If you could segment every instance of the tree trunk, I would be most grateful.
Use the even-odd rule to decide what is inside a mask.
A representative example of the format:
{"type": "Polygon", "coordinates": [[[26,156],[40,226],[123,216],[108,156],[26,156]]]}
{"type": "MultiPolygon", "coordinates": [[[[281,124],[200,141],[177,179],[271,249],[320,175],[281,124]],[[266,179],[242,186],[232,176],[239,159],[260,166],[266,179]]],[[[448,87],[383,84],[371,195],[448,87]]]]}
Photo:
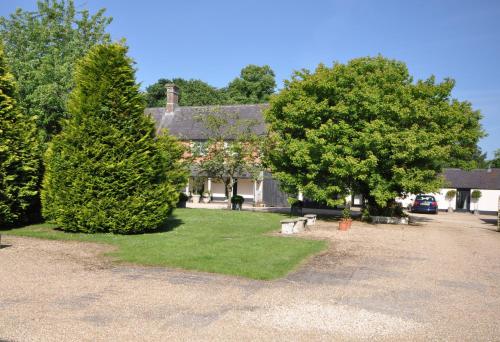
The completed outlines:
{"type": "Polygon", "coordinates": [[[232,203],[231,201],[233,189],[233,181],[232,177],[228,177],[230,178],[225,182],[227,195],[228,198],[227,209],[231,210],[232,208],[232,203]]]}

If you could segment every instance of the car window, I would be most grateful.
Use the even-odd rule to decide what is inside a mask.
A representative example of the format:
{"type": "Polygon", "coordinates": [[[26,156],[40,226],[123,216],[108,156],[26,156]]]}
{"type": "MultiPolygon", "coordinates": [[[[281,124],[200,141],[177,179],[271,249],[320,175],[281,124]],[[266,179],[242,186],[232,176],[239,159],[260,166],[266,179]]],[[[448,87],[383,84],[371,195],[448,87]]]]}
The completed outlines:
{"type": "Polygon", "coordinates": [[[426,201],[435,201],[435,198],[432,196],[417,196],[416,198],[417,200],[426,201]]]}

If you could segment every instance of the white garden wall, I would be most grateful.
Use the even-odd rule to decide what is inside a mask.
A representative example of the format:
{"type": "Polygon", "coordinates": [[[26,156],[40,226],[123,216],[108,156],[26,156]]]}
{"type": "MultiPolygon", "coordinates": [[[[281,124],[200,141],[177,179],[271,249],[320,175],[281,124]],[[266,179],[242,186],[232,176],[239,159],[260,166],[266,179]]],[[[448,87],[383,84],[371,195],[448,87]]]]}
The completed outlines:
{"type": "MultiPolygon", "coordinates": [[[[479,189],[481,192],[481,197],[477,203],[479,212],[480,211],[487,211],[496,212],[498,209],[498,199],[500,195],[500,190],[487,190],[479,189]]],[[[474,201],[471,200],[471,210],[475,209],[475,206],[474,201]]]]}

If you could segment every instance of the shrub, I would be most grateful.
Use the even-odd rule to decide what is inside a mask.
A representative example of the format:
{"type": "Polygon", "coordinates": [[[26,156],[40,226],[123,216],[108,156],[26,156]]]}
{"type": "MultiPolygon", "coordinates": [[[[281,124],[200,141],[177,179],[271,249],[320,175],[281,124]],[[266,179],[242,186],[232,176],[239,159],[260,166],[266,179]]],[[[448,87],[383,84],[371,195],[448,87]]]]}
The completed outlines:
{"type": "Polygon", "coordinates": [[[188,201],[189,197],[190,196],[187,196],[184,192],[180,192],[179,195],[179,200],[177,201],[181,202],[185,202],[188,201]]]}
{"type": "Polygon", "coordinates": [[[345,207],[342,212],[342,219],[346,220],[351,219],[351,212],[349,208],[347,207],[345,207]]]}
{"type": "Polygon", "coordinates": [[[0,227],[19,225],[28,222],[37,201],[39,172],[40,168],[39,147],[36,137],[36,129],[33,121],[21,112],[16,101],[17,91],[13,76],[7,68],[2,46],[0,43],[0,227]]]}
{"type": "Polygon", "coordinates": [[[126,57],[127,48],[120,44],[96,45],[78,64],[75,75],[75,88],[71,94],[68,106],[71,116],[64,124],[62,132],[52,140],[46,154],[46,172],[43,183],[42,203],[44,217],[54,221],[62,230],[88,232],[138,233],[155,230],[163,225],[178,201],[179,189],[185,180],[185,174],[179,161],[183,150],[172,137],[165,135],[156,138],[154,125],[150,118],[144,115],[144,100],[135,81],[131,58],[126,57]]]}
{"type": "Polygon", "coordinates": [[[243,197],[240,195],[236,195],[231,197],[231,203],[233,204],[237,204],[242,205],[244,201],[244,197],[243,197]]]}
{"type": "Polygon", "coordinates": [[[302,208],[303,206],[303,201],[302,201],[298,199],[293,197],[289,197],[287,200],[289,204],[291,207],[295,207],[302,208]]]}
{"type": "Polygon", "coordinates": [[[445,198],[449,201],[451,201],[456,195],[456,190],[450,190],[446,192],[445,198]]]}
{"type": "Polygon", "coordinates": [[[471,194],[472,199],[476,201],[480,199],[482,195],[481,191],[479,190],[473,190],[471,194]]]}

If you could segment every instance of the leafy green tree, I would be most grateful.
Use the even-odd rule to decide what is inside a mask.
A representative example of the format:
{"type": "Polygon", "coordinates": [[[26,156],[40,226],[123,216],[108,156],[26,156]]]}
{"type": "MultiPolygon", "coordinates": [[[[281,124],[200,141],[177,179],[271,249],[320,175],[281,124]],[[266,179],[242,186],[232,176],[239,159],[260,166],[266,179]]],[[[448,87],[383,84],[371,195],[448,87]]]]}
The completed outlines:
{"type": "Polygon", "coordinates": [[[489,161],[489,166],[495,168],[500,168],[500,149],[496,149],[494,152],[494,156],[492,160],[489,161]]]}
{"type": "Polygon", "coordinates": [[[259,103],[264,103],[269,101],[270,95],[274,93],[274,89],[276,88],[275,75],[272,69],[267,65],[262,66],[252,65],[248,65],[242,69],[239,77],[230,82],[226,90],[230,103],[250,104],[259,103]]]}
{"type": "Polygon", "coordinates": [[[104,31],[112,19],[104,16],[104,8],[92,16],[87,10],[77,11],[73,0],[64,1],[60,0],[38,0],[37,5],[37,10],[33,12],[25,11],[18,9],[8,18],[0,18],[0,38],[4,39],[6,56],[19,85],[20,104],[25,110],[27,114],[37,118],[37,125],[43,141],[48,141],[52,135],[59,132],[61,119],[67,117],[66,103],[68,95],[73,86],[72,74],[76,61],[84,55],[90,47],[98,43],[109,42],[111,37],[104,31]]]}
{"type": "Polygon", "coordinates": [[[68,106],[70,118],[63,126],[62,132],[53,139],[46,153],[46,171],[43,184],[42,200],[44,217],[54,221],[65,231],[129,233],[138,233],[158,229],[163,225],[177,202],[178,192],[186,183],[186,173],[179,161],[183,152],[181,145],[168,135],[155,136],[155,127],[150,118],[144,115],[145,102],[136,82],[131,59],[126,56],[127,48],[120,44],[96,45],[78,64],[75,75],[75,87],[70,96],[68,106]]]}
{"type": "Polygon", "coordinates": [[[165,85],[171,83],[175,83],[179,89],[179,105],[184,106],[192,106],[215,105],[225,104],[227,101],[225,93],[200,80],[190,79],[192,80],[187,80],[180,78],[175,78],[171,80],[162,78],[152,85],[148,86],[145,94],[148,107],[164,107],[166,104],[166,92],[165,85]]]}
{"type": "MultiPolygon", "coordinates": [[[[254,127],[258,123],[254,120],[240,118],[238,113],[226,112],[218,108],[214,108],[207,112],[201,113],[197,116],[197,120],[202,123],[205,128],[207,140],[203,149],[192,149],[193,159],[197,168],[201,175],[219,180],[225,184],[225,191],[229,199],[231,198],[237,179],[243,175],[249,175],[253,178],[257,178],[262,168],[260,154],[261,148],[260,143],[261,139],[254,133],[254,127]]],[[[227,207],[231,209],[231,201],[228,200],[227,207]]]]}
{"type": "Polygon", "coordinates": [[[476,148],[478,139],[484,135],[479,122],[481,117],[479,112],[472,109],[470,102],[460,102],[451,98],[454,82],[448,79],[436,84],[434,77],[414,83],[404,63],[379,56],[374,58],[363,58],[355,59],[346,64],[335,63],[331,69],[320,64],[314,73],[305,70],[296,73],[279,94],[273,98],[265,116],[269,126],[270,141],[267,152],[267,160],[273,173],[289,193],[302,191],[306,197],[332,205],[341,204],[345,195],[351,191],[362,194],[368,202],[372,214],[389,214],[394,204],[394,198],[408,192],[415,193],[437,190],[442,183],[438,176],[443,166],[457,160],[470,160],[476,148]]]}
{"type": "Polygon", "coordinates": [[[8,70],[4,56],[2,44],[0,42],[0,227],[17,225],[28,222],[36,202],[38,191],[38,174],[40,165],[39,146],[36,137],[36,128],[34,122],[21,111],[16,100],[17,91],[13,76],[8,70]]]}

